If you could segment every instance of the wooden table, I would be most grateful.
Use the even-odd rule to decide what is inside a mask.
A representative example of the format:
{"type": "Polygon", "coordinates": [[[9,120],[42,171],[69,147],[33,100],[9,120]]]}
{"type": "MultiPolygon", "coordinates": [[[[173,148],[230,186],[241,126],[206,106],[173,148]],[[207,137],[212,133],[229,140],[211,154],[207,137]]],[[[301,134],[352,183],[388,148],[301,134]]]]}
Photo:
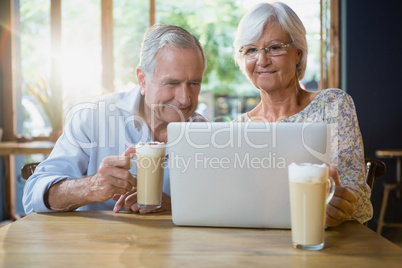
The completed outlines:
{"type": "Polygon", "coordinates": [[[0,229],[0,266],[5,267],[169,267],[317,267],[402,267],[402,249],[366,227],[355,222],[347,222],[338,227],[326,231],[326,244],[322,251],[306,251],[292,248],[290,230],[193,227],[180,227],[173,224],[168,212],[145,215],[99,211],[97,212],[82,212],[31,214],[0,229]]]}
{"type": "Polygon", "coordinates": [[[31,142],[26,142],[22,143],[12,142],[0,142],[0,156],[4,156],[5,166],[5,184],[6,196],[5,215],[6,219],[14,220],[19,218],[16,212],[15,197],[15,176],[16,178],[15,169],[15,155],[38,154],[50,154],[53,148],[54,144],[53,142],[41,141],[35,141],[31,142]]]}
{"type": "Polygon", "coordinates": [[[402,149],[395,149],[391,150],[377,150],[376,152],[376,156],[382,158],[392,158],[396,159],[396,179],[397,183],[401,183],[402,181],[402,149]]]}

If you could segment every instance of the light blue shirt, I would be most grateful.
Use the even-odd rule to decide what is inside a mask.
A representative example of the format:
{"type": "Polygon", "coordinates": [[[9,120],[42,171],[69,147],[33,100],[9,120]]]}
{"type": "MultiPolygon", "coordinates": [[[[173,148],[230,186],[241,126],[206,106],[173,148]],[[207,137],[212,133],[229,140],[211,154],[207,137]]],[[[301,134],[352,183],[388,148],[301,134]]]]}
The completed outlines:
{"type": "MultiPolygon", "coordinates": [[[[138,85],[135,89],[126,92],[114,93],[98,98],[94,102],[81,104],[74,107],[66,113],[65,118],[70,118],[65,126],[63,134],[56,143],[49,157],[36,168],[35,172],[28,180],[24,188],[23,201],[24,209],[26,214],[34,212],[52,212],[44,203],[44,196],[50,187],[62,180],[79,178],[96,174],[103,159],[108,156],[117,155],[122,155],[128,147],[142,141],[151,141],[151,132],[145,121],[138,115],[141,97],[138,85]]],[[[105,202],[95,203],[80,207],[76,210],[112,210],[116,202],[111,199],[105,202]]],[[[170,196],[169,170],[165,167],[163,192],[170,196]]],[[[201,115],[194,113],[188,121],[207,121],[201,115]]],[[[136,176],[136,166],[134,162],[130,172],[136,176]]]]}

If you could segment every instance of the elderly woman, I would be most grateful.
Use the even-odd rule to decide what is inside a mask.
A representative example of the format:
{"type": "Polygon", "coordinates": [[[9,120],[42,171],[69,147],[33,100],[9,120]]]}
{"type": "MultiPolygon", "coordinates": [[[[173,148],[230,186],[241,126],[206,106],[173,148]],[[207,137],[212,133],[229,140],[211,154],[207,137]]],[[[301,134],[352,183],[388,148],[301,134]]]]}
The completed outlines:
{"type": "Polygon", "coordinates": [[[370,189],[365,180],[365,170],[362,138],[359,127],[354,104],[352,98],[340,89],[328,89],[317,92],[308,92],[301,88],[299,81],[304,77],[307,61],[307,50],[306,32],[302,22],[292,9],[285,4],[278,2],[273,4],[263,3],[256,6],[247,13],[240,22],[234,43],[236,63],[254,86],[260,90],[261,102],[252,110],[240,116],[234,121],[243,122],[294,122],[298,123],[309,122],[324,122],[331,125],[331,164],[330,173],[337,183],[335,194],[327,208],[326,222],[328,226],[336,226],[348,219],[355,219],[362,223],[368,221],[372,216],[372,206],[370,200],[370,189]]]}

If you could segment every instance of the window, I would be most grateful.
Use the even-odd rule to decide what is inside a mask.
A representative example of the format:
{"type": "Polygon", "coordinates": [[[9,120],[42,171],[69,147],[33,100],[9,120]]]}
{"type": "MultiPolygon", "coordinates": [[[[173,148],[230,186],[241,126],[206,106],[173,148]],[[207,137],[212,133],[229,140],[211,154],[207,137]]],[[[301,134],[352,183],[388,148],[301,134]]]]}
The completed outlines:
{"type": "Polygon", "coordinates": [[[20,30],[20,75],[21,81],[17,84],[21,86],[22,94],[21,104],[23,116],[22,133],[19,134],[38,136],[43,135],[49,135],[51,131],[51,124],[47,116],[43,105],[38,104],[38,98],[42,95],[44,99],[46,94],[51,94],[48,85],[43,83],[50,77],[51,59],[49,56],[50,46],[50,1],[46,0],[40,0],[35,2],[26,0],[20,0],[20,15],[19,24],[16,23],[20,30]]]}
{"type": "Polygon", "coordinates": [[[137,83],[136,72],[135,71],[139,61],[139,54],[143,35],[150,25],[150,2],[141,0],[125,0],[121,1],[113,1],[113,16],[114,24],[113,28],[114,32],[114,53],[115,59],[114,66],[115,72],[114,83],[116,91],[129,90],[137,83]]]}

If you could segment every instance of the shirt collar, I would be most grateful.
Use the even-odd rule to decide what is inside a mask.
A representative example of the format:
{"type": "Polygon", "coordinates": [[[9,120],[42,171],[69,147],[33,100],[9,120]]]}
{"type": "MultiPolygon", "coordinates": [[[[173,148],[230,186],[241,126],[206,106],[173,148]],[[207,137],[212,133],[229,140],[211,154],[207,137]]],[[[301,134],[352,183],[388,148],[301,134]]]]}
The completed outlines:
{"type": "Polygon", "coordinates": [[[139,112],[141,97],[140,90],[140,86],[137,85],[131,90],[126,93],[125,97],[120,100],[116,103],[116,107],[123,110],[133,114],[138,116],[139,112]]]}

